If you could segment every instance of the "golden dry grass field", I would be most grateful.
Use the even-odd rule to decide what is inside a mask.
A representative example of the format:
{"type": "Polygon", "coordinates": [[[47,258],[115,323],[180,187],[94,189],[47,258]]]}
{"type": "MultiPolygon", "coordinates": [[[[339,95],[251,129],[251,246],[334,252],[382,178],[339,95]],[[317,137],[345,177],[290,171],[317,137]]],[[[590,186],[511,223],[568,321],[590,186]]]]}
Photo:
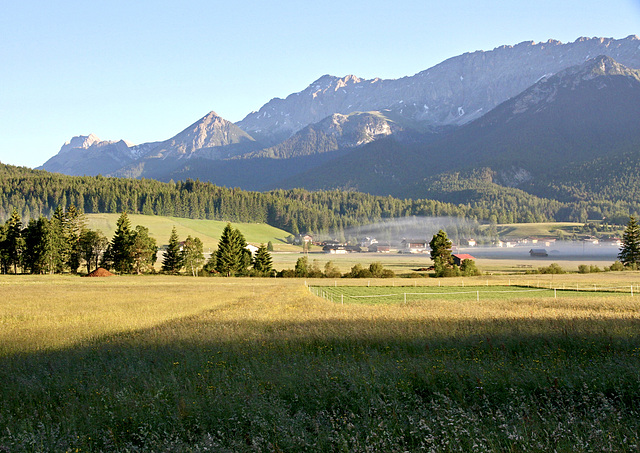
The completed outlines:
{"type": "MultiPolygon", "coordinates": [[[[595,293],[555,300],[528,295],[459,301],[433,296],[403,304],[337,304],[311,295],[302,279],[199,278],[160,276],[93,279],[59,276],[1,276],[0,281],[0,451],[330,451],[636,451],[640,444],[640,295],[595,293]]],[[[640,272],[544,276],[551,284],[618,286],[639,284],[640,272]]],[[[475,286],[505,284],[503,276],[471,279],[440,279],[440,284],[475,286]]],[[[418,285],[409,279],[367,281],[371,285],[418,285]]],[[[525,276],[512,276],[512,284],[524,284],[525,276]]],[[[438,279],[421,279],[421,284],[438,285],[438,279]]],[[[331,280],[306,282],[331,286],[331,280]]]]}

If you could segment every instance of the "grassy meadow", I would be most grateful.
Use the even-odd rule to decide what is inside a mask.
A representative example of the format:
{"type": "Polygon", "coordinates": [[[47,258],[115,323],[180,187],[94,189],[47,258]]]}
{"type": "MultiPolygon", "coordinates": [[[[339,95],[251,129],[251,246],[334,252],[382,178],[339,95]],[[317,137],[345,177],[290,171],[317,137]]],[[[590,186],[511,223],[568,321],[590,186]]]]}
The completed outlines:
{"type": "MultiPolygon", "coordinates": [[[[188,235],[201,238],[206,253],[217,247],[218,241],[227,222],[222,221],[146,215],[128,214],[132,226],[141,225],[149,228],[151,237],[156,239],[158,246],[167,245],[172,229],[175,225],[180,240],[184,240],[188,235]]],[[[248,243],[256,245],[272,241],[275,250],[297,250],[301,249],[287,244],[283,240],[291,234],[267,224],[234,222],[233,226],[241,231],[248,243]]],[[[89,229],[100,230],[110,239],[116,231],[116,223],[121,214],[86,214],[89,229]]]]}
{"type": "MultiPolygon", "coordinates": [[[[432,295],[402,303],[334,303],[311,294],[300,279],[199,278],[160,276],[93,279],[64,276],[0,276],[0,452],[29,451],[222,451],[347,451],[536,451],[639,451],[640,439],[640,295],[595,292],[542,298],[531,292],[468,300],[432,295]]],[[[555,276],[554,284],[617,286],[639,284],[639,272],[555,276]]],[[[416,279],[427,286],[452,285],[452,291],[462,286],[506,285],[498,276],[474,279],[416,279]]],[[[348,281],[362,285],[390,285],[388,280],[348,281]]],[[[410,279],[395,279],[392,287],[412,284],[410,279]]],[[[525,277],[511,276],[511,285],[524,284],[525,277]]],[[[347,283],[340,279],[333,288],[347,283]]]]}

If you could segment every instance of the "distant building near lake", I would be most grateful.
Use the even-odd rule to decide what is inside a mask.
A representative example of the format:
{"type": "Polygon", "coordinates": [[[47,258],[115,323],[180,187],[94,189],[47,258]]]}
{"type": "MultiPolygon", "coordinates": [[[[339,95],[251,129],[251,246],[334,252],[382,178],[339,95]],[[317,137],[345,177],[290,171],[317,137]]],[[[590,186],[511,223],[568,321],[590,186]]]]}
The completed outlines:
{"type": "Polygon", "coordinates": [[[529,252],[531,257],[547,257],[548,255],[546,249],[531,249],[529,252]]]}
{"type": "Polygon", "coordinates": [[[404,253],[425,253],[430,251],[429,242],[425,240],[415,239],[404,239],[401,244],[402,245],[401,252],[404,253]]]}
{"type": "Polygon", "coordinates": [[[373,244],[367,247],[369,252],[378,253],[390,253],[391,249],[390,244],[376,243],[378,244],[373,244]]]}

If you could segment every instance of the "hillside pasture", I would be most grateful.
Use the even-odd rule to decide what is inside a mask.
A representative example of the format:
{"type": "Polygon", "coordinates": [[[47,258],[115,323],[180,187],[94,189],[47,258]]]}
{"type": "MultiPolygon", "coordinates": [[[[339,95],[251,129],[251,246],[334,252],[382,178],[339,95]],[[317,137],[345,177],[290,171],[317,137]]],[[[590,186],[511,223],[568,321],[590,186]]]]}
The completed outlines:
{"type": "MultiPolygon", "coordinates": [[[[56,276],[0,276],[0,422],[0,451],[350,451],[632,451],[640,446],[640,297],[616,294],[567,295],[560,299],[523,294],[514,299],[492,297],[485,300],[416,300],[406,304],[339,304],[310,294],[302,279],[237,279],[160,276],[93,279],[56,276]]],[[[603,286],[639,282],[639,272],[594,275],[603,286]]],[[[587,283],[583,275],[556,276],[565,283],[587,283]]],[[[461,279],[442,279],[452,291],[460,288],[461,279]]]]}
{"type": "MultiPolygon", "coordinates": [[[[222,221],[146,215],[128,214],[132,226],[141,225],[149,228],[151,237],[155,238],[159,246],[167,245],[172,229],[175,225],[180,240],[184,240],[187,236],[198,237],[202,240],[205,252],[209,252],[217,247],[218,241],[227,222],[222,221]]],[[[293,250],[293,247],[283,242],[290,233],[263,223],[233,223],[234,227],[240,229],[248,243],[258,245],[262,243],[266,244],[271,240],[276,250],[293,250]]],[[[88,228],[95,230],[101,230],[108,238],[112,237],[116,229],[116,224],[120,214],[86,214],[88,221],[88,228]]]]}

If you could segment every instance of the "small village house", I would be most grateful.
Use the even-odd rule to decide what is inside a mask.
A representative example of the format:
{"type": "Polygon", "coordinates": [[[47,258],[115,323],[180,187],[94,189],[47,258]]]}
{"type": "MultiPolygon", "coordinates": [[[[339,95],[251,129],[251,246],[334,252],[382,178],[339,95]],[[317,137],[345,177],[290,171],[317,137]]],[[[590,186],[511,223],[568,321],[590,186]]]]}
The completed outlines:
{"type": "Polygon", "coordinates": [[[402,241],[401,246],[402,246],[401,251],[403,253],[425,253],[430,251],[429,242],[425,240],[415,239],[406,239],[402,241]]]}

